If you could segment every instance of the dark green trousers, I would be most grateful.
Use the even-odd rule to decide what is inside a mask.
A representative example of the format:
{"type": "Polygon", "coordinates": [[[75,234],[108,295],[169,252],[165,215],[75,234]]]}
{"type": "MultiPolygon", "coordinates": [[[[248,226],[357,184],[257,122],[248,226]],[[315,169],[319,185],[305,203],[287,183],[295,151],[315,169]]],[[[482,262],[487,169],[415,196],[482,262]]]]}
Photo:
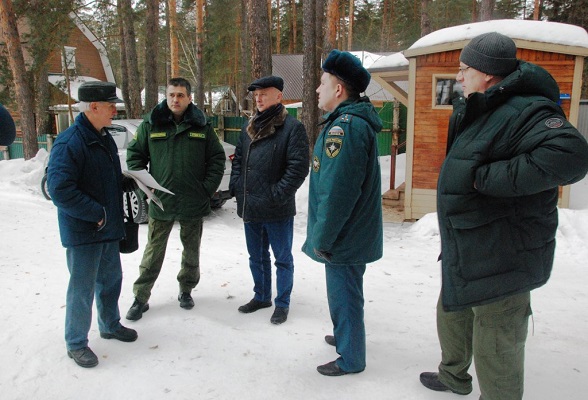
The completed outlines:
{"type": "MultiPolygon", "coordinates": [[[[133,291],[137,300],[144,303],[148,302],[153,287],[160,273],[166,253],[166,249],[170,233],[174,225],[174,221],[157,220],[150,217],[148,228],[148,241],[146,245],[140,267],[140,275],[134,283],[133,291]]],[[[183,247],[181,266],[177,278],[181,292],[190,292],[198,284],[200,277],[199,255],[203,223],[201,217],[189,220],[180,220],[180,237],[183,247]]]]}
{"type": "Polygon", "coordinates": [[[439,378],[441,382],[458,392],[469,393],[472,389],[472,378],[468,371],[473,358],[481,392],[480,400],[522,400],[524,388],[524,352],[527,335],[528,319],[531,314],[530,293],[526,292],[485,305],[454,312],[444,312],[440,297],[437,306],[437,329],[442,352],[442,360],[439,366],[439,378]]]}

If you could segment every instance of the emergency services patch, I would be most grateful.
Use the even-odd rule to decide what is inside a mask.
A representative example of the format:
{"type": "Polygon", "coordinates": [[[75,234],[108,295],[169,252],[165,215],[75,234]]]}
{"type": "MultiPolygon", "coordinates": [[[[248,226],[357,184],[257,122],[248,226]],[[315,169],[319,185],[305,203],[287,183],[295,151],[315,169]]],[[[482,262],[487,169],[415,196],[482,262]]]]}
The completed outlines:
{"type": "Polygon", "coordinates": [[[342,146],[343,139],[337,138],[328,137],[326,140],[325,147],[326,155],[330,158],[334,158],[340,153],[342,146]]]}
{"type": "Polygon", "coordinates": [[[318,172],[320,168],[320,162],[317,156],[314,156],[313,161],[313,166],[312,164],[313,170],[314,172],[318,172]]]}
{"type": "Polygon", "coordinates": [[[153,139],[163,139],[167,137],[167,133],[165,132],[154,132],[150,133],[150,138],[153,139]]]}
{"type": "Polygon", "coordinates": [[[190,138],[205,139],[206,137],[205,133],[191,132],[190,131],[189,136],[190,138]]]}
{"type": "Polygon", "coordinates": [[[344,136],[344,131],[341,127],[337,126],[334,126],[329,130],[328,135],[331,136],[344,136]]]}
{"type": "Polygon", "coordinates": [[[554,129],[562,127],[564,125],[564,121],[560,118],[550,118],[545,121],[545,125],[549,128],[554,129]]]}

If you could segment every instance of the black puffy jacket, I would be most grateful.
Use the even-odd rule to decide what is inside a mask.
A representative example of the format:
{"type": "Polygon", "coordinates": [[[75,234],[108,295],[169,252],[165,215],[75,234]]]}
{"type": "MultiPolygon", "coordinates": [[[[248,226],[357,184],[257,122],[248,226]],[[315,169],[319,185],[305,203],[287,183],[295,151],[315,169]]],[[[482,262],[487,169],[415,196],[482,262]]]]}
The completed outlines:
{"type": "Polygon", "coordinates": [[[567,185],[582,179],[588,170],[588,143],[568,121],[558,104],[559,90],[555,81],[548,72],[533,64],[520,62],[517,70],[483,93],[474,93],[466,100],[460,99],[455,103],[449,129],[447,156],[442,166],[438,180],[437,207],[442,249],[442,304],[449,311],[489,303],[507,296],[531,290],[545,284],[550,275],[553,262],[557,224],[558,185],[567,185]]]}
{"type": "Polygon", "coordinates": [[[309,171],[309,147],[308,140],[304,126],[296,119],[288,114],[284,107],[282,113],[278,115],[260,132],[253,132],[252,119],[243,126],[233,161],[230,184],[230,191],[236,197],[238,215],[246,222],[268,222],[282,220],[296,215],[295,193],[302,184],[309,171]]]}

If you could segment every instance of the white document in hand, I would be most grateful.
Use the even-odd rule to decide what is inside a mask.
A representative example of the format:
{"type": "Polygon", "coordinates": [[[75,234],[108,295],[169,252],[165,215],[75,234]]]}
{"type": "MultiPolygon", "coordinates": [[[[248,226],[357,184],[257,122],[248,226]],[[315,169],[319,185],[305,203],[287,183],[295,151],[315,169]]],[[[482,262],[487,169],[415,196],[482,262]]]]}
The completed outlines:
{"type": "Polygon", "coordinates": [[[163,210],[163,206],[159,198],[149,189],[154,189],[159,190],[173,195],[175,194],[162,186],[144,169],[136,171],[124,170],[123,174],[132,178],[135,180],[139,188],[147,195],[148,199],[152,201],[156,204],[163,210]]]}

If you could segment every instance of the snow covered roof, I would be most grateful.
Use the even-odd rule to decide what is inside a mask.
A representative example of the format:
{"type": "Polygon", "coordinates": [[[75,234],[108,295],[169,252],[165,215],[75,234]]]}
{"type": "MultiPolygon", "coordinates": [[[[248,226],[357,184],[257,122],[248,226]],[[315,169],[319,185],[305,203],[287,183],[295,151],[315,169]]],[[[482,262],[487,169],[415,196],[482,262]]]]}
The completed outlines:
{"type": "Polygon", "coordinates": [[[450,27],[438,30],[427,35],[418,40],[410,47],[402,53],[398,53],[378,59],[367,69],[371,72],[407,68],[409,63],[406,57],[413,57],[418,55],[451,50],[460,49],[472,38],[483,33],[496,31],[508,36],[517,42],[517,47],[532,48],[549,51],[549,46],[559,46],[558,51],[568,54],[588,56],[588,33],[581,27],[573,25],[546,21],[516,20],[492,20],[450,27]]]}
{"type": "Polygon", "coordinates": [[[409,64],[409,62],[405,56],[400,52],[381,58],[374,62],[371,66],[367,68],[370,72],[384,69],[407,68],[409,64]]]}
{"type": "Polygon", "coordinates": [[[526,49],[534,42],[536,46],[530,46],[540,50],[547,44],[566,47],[565,53],[588,56],[588,33],[581,27],[573,25],[554,22],[526,20],[514,20],[493,20],[467,24],[441,29],[425,36],[418,40],[408,49],[403,53],[408,57],[435,52],[435,47],[445,45],[443,51],[462,48],[467,41],[483,33],[496,31],[512,38],[520,46],[523,41],[526,49]]]}
{"type": "MultiPolygon", "coordinates": [[[[78,101],[78,90],[81,85],[86,82],[99,81],[96,78],[88,76],[77,76],[70,79],[70,93],[69,95],[73,100],[78,101]]],[[[48,76],[48,81],[59,89],[67,95],[67,90],[66,79],[64,75],[57,74],[53,74],[48,76]]],[[[121,90],[117,87],[116,93],[119,98],[122,98],[122,94],[121,90]]]]}

